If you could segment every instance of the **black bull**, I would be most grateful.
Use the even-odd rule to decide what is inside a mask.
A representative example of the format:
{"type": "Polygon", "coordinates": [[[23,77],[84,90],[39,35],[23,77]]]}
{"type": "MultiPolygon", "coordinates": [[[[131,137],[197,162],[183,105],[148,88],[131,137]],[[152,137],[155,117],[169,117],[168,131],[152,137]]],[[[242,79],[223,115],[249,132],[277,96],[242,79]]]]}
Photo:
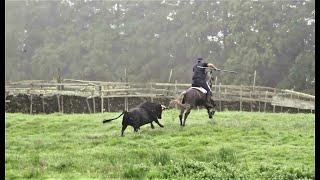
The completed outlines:
{"type": "Polygon", "coordinates": [[[162,111],[167,108],[166,107],[160,104],[151,102],[144,102],[136,107],[136,108],[131,109],[128,111],[124,111],[116,118],[104,120],[103,123],[109,122],[113,120],[117,119],[123,115],[122,125],[121,136],[123,136],[124,132],[127,127],[127,126],[131,126],[134,128],[134,132],[136,132],[141,128],[139,127],[149,123],[151,124],[151,128],[153,129],[154,127],[152,123],[153,121],[157,123],[160,127],[164,127],[157,119],[161,119],[162,111]]]}

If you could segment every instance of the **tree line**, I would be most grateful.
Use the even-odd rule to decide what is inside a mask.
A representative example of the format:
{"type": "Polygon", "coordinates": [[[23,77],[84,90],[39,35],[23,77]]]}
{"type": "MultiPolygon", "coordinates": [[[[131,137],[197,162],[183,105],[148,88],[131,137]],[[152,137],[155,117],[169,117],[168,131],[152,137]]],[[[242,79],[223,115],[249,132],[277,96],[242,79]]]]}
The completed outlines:
{"type": "Polygon", "coordinates": [[[10,1],[6,0],[5,45],[5,80],[46,79],[52,79],[57,67],[61,69],[63,77],[68,78],[109,81],[119,81],[124,80],[124,69],[126,69],[129,81],[142,82],[167,82],[171,68],[173,71],[172,80],[189,83],[192,75],[192,66],[197,57],[201,57],[222,69],[231,69],[239,72],[238,75],[214,72],[222,84],[252,84],[254,71],[256,71],[256,85],[275,87],[314,93],[315,63],[315,5],[313,0],[277,1],[279,0],[261,1],[256,0],[248,1],[243,0],[235,1],[99,1],[73,1],[69,0],[55,1],[10,1]]]}

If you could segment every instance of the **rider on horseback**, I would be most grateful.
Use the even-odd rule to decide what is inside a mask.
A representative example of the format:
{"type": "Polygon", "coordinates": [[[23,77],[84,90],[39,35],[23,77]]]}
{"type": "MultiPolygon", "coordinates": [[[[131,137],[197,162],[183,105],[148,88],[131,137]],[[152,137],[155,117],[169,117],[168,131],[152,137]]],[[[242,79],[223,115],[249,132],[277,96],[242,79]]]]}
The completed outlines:
{"type": "Polygon", "coordinates": [[[211,101],[211,97],[212,93],[210,88],[207,82],[206,81],[206,76],[205,67],[210,67],[216,70],[219,69],[214,66],[214,65],[210,63],[204,62],[202,58],[198,58],[196,63],[194,64],[193,69],[192,86],[193,87],[200,87],[204,88],[207,92],[206,97],[206,104],[210,106],[212,106],[211,101]],[[200,67],[204,67],[205,68],[200,68],[200,67]]]}

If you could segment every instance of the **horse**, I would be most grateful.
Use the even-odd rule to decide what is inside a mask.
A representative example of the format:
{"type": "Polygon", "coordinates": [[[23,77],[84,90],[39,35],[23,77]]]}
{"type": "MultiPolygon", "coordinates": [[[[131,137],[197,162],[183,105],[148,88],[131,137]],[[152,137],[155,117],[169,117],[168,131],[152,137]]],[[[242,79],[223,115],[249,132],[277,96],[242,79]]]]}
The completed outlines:
{"type": "MultiPolygon", "coordinates": [[[[215,106],[216,106],[213,100],[212,100],[208,103],[206,103],[206,91],[204,88],[196,87],[190,87],[190,88],[183,92],[182,92],[178,98],[171,101],[170,102],[170,106],[173,107],[177,105],[178,106],[179,106],[181,111],[179,117],[181,126],[185,126],[185,123],[187,118],[191,111],[191,109],[195,108],[199,106],[203,106],[206,108],[210,119],[212,119],[215,112],[215,106]]],[[[212,71],[208,71],[210,72],[207,72],[207,81],[210,88],[212,85],[212,79],[211,77],[212,71]]]]}

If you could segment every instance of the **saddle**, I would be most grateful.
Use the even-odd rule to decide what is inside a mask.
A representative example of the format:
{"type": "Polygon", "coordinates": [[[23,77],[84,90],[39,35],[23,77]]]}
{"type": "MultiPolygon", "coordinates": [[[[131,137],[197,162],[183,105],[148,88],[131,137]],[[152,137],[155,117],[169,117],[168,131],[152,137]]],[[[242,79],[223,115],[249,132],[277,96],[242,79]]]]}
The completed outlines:
{"type": "Polygon", "coordinates": [[[207,93],[207,90],[203,89],[205,88],[199,87],[191,87],[188,89],[195,89],[205,94],[207,93]]]}

